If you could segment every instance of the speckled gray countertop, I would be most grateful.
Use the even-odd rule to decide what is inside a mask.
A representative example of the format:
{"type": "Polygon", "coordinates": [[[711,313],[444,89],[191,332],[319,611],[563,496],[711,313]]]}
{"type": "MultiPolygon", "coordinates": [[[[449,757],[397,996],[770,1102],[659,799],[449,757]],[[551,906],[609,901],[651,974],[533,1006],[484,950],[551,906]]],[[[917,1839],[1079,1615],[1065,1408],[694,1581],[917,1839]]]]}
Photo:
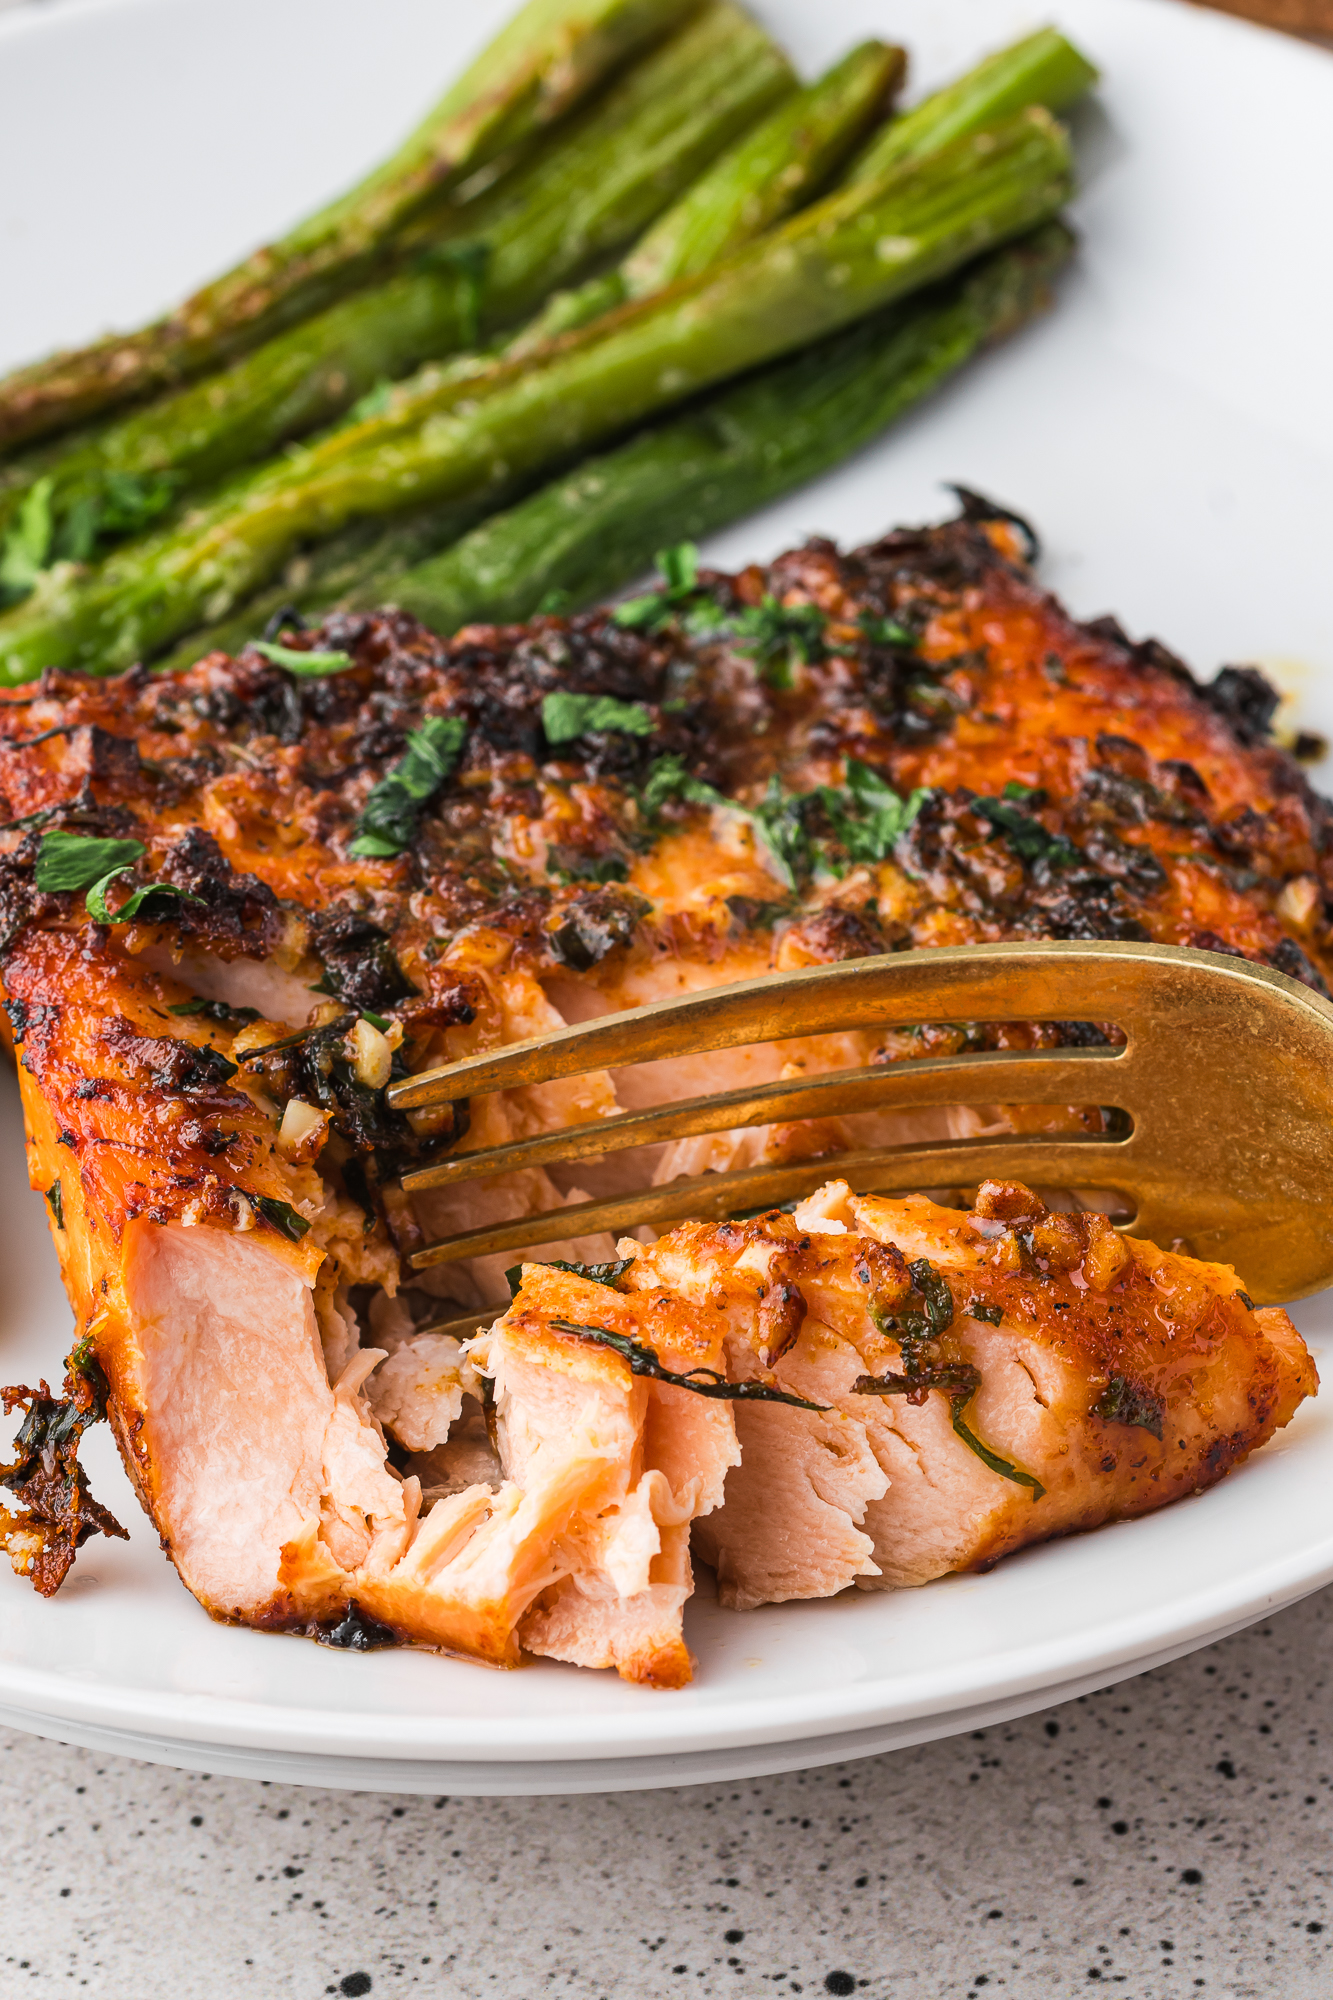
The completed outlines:
{"type": "Polygon", "coordinates": [[[1326,1656],[1333,1633],[1333,1590],[1232,1638],[1138,1679],[1014,1724],[880,1758],[767,1780],[654,1793],[532,1800],[429,1799],[327,1792],[176,1773],[20,1736],[0,1738],[0,1996],[88,1994],[106,2000],[219,2000],[219,1996],[427,1995],[452,2000],[521,2000],[550,1993],[594,2000],[860,1992],[884,2000],[1055,2000],[1112,1986],[1127,2000],[1327,2000],[1333,1993],[1333,1707],[1326,1656]]]}

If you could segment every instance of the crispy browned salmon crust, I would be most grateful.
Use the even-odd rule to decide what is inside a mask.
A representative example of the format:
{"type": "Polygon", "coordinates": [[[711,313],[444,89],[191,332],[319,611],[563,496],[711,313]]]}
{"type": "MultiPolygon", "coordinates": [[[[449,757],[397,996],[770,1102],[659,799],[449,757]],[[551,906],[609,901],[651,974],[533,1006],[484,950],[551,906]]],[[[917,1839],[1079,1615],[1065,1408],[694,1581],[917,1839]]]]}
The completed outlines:
{"type": "MultiPolygon", "coordinates": [[[[475,1102],[469,1116],[391,1113],[383,1093],[390,1078],[597,1012],[762,971],[907,947],[1020,937],[1152,939],[1241,954],[1324,988],[1333,970],[1333,821],[1292,760],[1266,738],[1274,697],[1251,669],[1227,669],[1206,689],[1157,642],[1132,643],[1112,620],[1079,626],[1032,580],[1022,527],[969,499],[961,519],[843,553],[823,541],[638,609],[632,624],[604,611],[439,639],[397,612],[337,619],[285,647],[347,655],[343,670],[297,675],[253,648],[165,676],[57,677],[0,699],[0,975],[23,1091],[33,1185],[45,1192],[79,1338],[65,1401],[36,1394],[10,1487],[22,1504],[10,1555],[40,1583],[58,1581],[78,1539],[106,1523],[81,1496],[69,1441],[105,1400],[128,1469],[189,1585],[216,1614],[282,1624],[336,1623],[374,1579],[382,1622],[412,1594],[382,1582],[411,1553],[437,1438],[408,1402],[423,1382],[414,1330],[440,1309],[422,1296],[386,1320],[402,1251],[484,1212],[429,1197],[416,1213],[396,1185],[406,1166],[634,1101],[627,1079],[606,1077],[475,1102]],[[105,891],[112,919],[134,889],[165,884],[132,921],[94,922],[80,893],[41,887],[37,857],[52,831],[142,842],[143,857],[105,891]],[[448,717],[459,723],[437,782],[385,792],[415,732],[448,717]],[[56,1478],[32,1471],[63,1423],[56,1478]],[[550,696],[611,697],[565,710],[558,728],[550,696]],[[375,1351],[398,1386],[376,1404],[375,1351]],[[913,808],[895,819],[886,786],[913,808]]],[[[835,1059],[891,1060],[973,1046],[1098,1039],[1096,1023],[924,1028],[848,1045],[835,1059]]],[[[686,1144],[643,1170],[659,1177],[732,1161],[741,1142],[774,1159],[835,1151],[846,1133],[836,1122],[686,1144]]],[[[535,1212],[574,1193],[537,1175],[467,1197],[504,1213],[535,1212]]],[[[482,1267],[441,1281],[461,1306],[495,1298],[499,1271],[482,1267]]],[[[541,1571],[540,1618],[572,1658],[558,1578],[541,1571]]],[[[680,1648],[644,1599],[642,1657],[677,1658],[680,1648]]],[[[507,1659],[523,1609],[506,1583],[504,1625],[478,1646],[507,1659]]],[[[718,1079],[663,1064],[658,1096],[718,1079]]],[[[653,1458],[641,1441],[623,1447],[625,1494],[653,1458]]],[[[1076,1107],[1028,1116],[1095,1130],[1102,1114],[1076,1107]]],[[[773,1067],[830,1058],[781,1044],[761,1058],[773,1067]]],[[[460,1375],[438,1352],[432,1365],[458,1404],[460,1375]]]]}

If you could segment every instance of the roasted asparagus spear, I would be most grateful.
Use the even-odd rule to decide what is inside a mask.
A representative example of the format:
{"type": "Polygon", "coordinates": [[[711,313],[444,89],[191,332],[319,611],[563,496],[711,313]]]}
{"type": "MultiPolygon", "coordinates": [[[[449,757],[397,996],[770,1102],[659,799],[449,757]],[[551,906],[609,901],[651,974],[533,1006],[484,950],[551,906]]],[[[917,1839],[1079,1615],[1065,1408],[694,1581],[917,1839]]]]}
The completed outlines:
{"type": "MultiPolygon", "coordinates": [[[[538,146],[530,159],[488,194],[415,230],[398,251],[405,268],[272,339],[230,366],[123,417],[65,453],[37,452],[25,480],[18,466],[0,474],[0,543],[27,510],[18,540],[28,564],[7,578],[0,569],[0,603],[23,596],[41,569],[57,559],[86,560],[109,542],[144,528],[184,493],[274,452],[284,441],[332,420],[381,382],[402,375],[429,357],[447,354],[534,311],[548,292],[624,247],[777,99],[798,95],[791,66],[772,40],[730,0],[714,0],[538,146]]],[[[848,149],[865,131],[865,119],[851,126],[848,149]]]]}
{"type": "Polygon", "coordinates": [[[574,291],[555,294],[544,312],[505,350],[510,355],[534,350],[543,340],[585,324],[631,299],[641,298],[703,270],[768,231],[823,190],[885,110],[901,82],[907,64],[902,50],[873,41],[859,45],[814,84],[794,93],[714,164],[646,233],[619,266],[574,291]]]}
{"type": "Polygon", "coordinates": [[[444,635],[470,623],[524,621],[542,607],[570,609],[601,600],[647,570],[658,548],[685,538],[701,538],[847,459],[961,367],[980,347],[1011,332],[1045,305],[1053,276],[1073,248],[1063,224],[1051,223],[930,290],[853,326],[709,399],[698,408],[651,428],[612,452],[592,458],[514,507],[493,516],[436,558],[398,575],[382,567],[342,596],[358,605],[394,601],[444,635]]]}
{"type": "Polygon", "coordinates": [[[329,303],[374,268],[397,232],[429,199],[543,130],[593,88],[617,64],[685,19],[698,0],[531,0],[456,83],[395,155],[350,191],[186,300],[174,313],[132,334],[107,336],[89,346],[21,368],[0,384],[0,450],[46,436],[218,364],[329,303]]]}
{"type": "Polygon", "coordinates": [[[1068,108],[1097,81],[1097,70],[1057,29],[1047,27],[993,53],[954,82],[931,95],[872,138],[848,172],[848,181],[873,179],[893,165],[921,157],[940,146],[980,131],[1035,103],[1056,114],[1068,108]]]}
{"type": "MultiPolygon", "coordinates": [[[[767,118],[725,152],[651,228],[622,265],[576,289],[556,294],[536,320],[503,348],[507,359],[533,351],[554,334],[584,323],[626,301],[633,263],[641,286],[653,270],[674,278],[691,275],[760,234],[818,193],[886,109],[906,65],[902,51],[871,41],[852,51],[819,80],[785,98],[767,118]]],[[[309,602],[323,604],[364,597],[366,587],[379,587],[460,536],[487,507],[464,502],[383,523],[360,523],[298,559],[290,574],[240,612],[187,638],[170,657],[180,665],[215,647],[235,651],[277,612],[309,602]]],[[[471,372],[489,365],[485,356],[456,363],[471,372]]]]}
{"type": "Polygon", "coordinates": [[[236,486],[194,517],[126,548],[86,579],[51,577],[33,597],[0,620],[0,672],[9,680],[29,679],[48,665],[81,665],[105,672],[161,650],[175,637],[261,588],[303,543],[324,541],[352,522],[451,501],[485,500],[515,477],[531,479],[685,398],[854,321],[1054,215],[1071,189],[1068,138],[1046,112],[1035,108],[1006,124],[825,198],[722,265],[552,343],[545,355],[503,365],[482,382],[420,387],[388,412],[305,449],[236,486]]]}

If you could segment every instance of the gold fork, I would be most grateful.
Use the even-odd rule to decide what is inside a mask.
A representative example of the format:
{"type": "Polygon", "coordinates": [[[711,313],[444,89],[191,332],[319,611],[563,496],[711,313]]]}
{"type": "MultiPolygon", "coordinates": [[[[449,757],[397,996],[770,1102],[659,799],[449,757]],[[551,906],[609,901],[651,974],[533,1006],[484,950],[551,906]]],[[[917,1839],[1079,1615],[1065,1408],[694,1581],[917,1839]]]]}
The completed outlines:
{"type": "Polygon", "coordinates": [[[851,1030],[885,1030],[920,1023],[1083,1021],[1118,1025],[1126,1045],[989,1052],[904,1061],[721,1092],[598,1120],[446,1159],[405,1177],[409,1193],[533,1167],[549,1168],[687,1136],[850,1113],[964,1105],[1099,1105],[1128,1114],[1115,1136],[1019,1134],[891,1145],[695,1177],[461,1232],[415,1253],[416,1269],[526,1246],[559,1238],[726,1216],[795,1200],[835,1176],[866,1193],[967,1186],[987,1177],[1018,1179],[1044,1187],[1113,1190],[1135,1208],[1118,1226],[1167,1243],[1180,1239],[1196,1257],[1233,1264],[1257,1303],[1296,1299],[1333,1281],[1333,1004],[1279,972],[1219,954],[1147,943],[998,943],[919,950],[771,975],[591,1020],[409,1078],[390,1089],[390,1103],[400,1112],[667,1058],[851,1030]]]}

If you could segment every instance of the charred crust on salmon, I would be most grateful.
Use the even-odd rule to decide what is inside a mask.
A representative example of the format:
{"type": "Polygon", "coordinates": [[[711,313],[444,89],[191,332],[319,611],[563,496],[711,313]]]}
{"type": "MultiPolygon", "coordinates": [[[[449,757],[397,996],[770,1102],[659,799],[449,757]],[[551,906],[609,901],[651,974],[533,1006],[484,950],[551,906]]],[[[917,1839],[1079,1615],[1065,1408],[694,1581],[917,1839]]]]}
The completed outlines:
{"type": "Polygon", "coordinates": [[[77,1453],[85,1429],[105,1418],[106,1382],[85,1341],[70,1354],[62,1398],[53,1397],[44,1379],[35,1390],[19,1384],[0,1391],[6,1416],[19,1406],[27,1412],[15,1440],[15,1460],[0,1468],[0,1485],[20,1503],[18,1514],[0,1506],[0,1529],[15,1572],[28,1578],[40,1595],[52,1596],[67,1576],[80,1546],[95,1533],[126,1540],[128,1534],[109,1511],[93,1498],[77,1453]]]}
{"type": "MultiPolygon", "coordinates": [[[[536,1249],[506,1311],[498,1257],[401,1285],[402,1257],[445,1228],[557,1210],[580,1189],[535,1171],[408,1199],[404,1171],[459,1151],[698,1091],[689,1064],[664,1063],[400,1114],[384,1092],[413,1072],[693,987],[895,950],[1011,938],[1146,938],[1242,955],[1324,989],[1333,972],[1333,817],[1270,734],[1275,697],[1254,668],[1226,668],[1207,689],[1158,641],[1132,641],[1111,618],[1078,625],[1033,580],[1034,532],[1011,511],[960,490],[961,517],[843,552],[824,539],[729,575],[676,554],[660,587],[622,607],[438,637],[394,609],[283,629],[283,650],[338,655],[336,673],[295,673],[254,646],[163,675],[48,676],[36,692],[0,698],[0,1025],[18,1058],[32,1168],[88,1349],[60,1399],[28,1388],[6,1540],[14,1566],[54,1589],[88,1532],[121,1532],[86,1492],[77,1438],[105,1407],[136,1488],[187,1584],[214,1615],[361,1650],[386,1636],[508,1667],[533,1652],[675,1687],[692,1671],[682,1625],[695,1551],[732,1605],[912,1584],[992,1563],[1027,1542],[1143,1512],[1214,1481],[1289,1419],[1316,1376],[1285,1314],[1250,1309],[1232,1274],[1122,1237],[1103,1214],[988,1181],[968,1208],[862,1198],[836,1180],[793,1209],[676,1229],[655,1244],[558,1239],[536,1249]],[[49,864],[82,844],[120,865],[77,888],[49,864]]],[[[997,1047],[1105,1046],[1121,1036],[1104,1021],[959,1023],[773,1044],[746,1056],[757,1079],[997,1047]]],[[[757,1162],[824,1159],[892,1134],[864,1113],[696,1138],[579,1167],[594,1190],[757,1162]]],[[[945,1130],[1116,1132],[1114,1107],[929,1112],[945,1130]]]]}

